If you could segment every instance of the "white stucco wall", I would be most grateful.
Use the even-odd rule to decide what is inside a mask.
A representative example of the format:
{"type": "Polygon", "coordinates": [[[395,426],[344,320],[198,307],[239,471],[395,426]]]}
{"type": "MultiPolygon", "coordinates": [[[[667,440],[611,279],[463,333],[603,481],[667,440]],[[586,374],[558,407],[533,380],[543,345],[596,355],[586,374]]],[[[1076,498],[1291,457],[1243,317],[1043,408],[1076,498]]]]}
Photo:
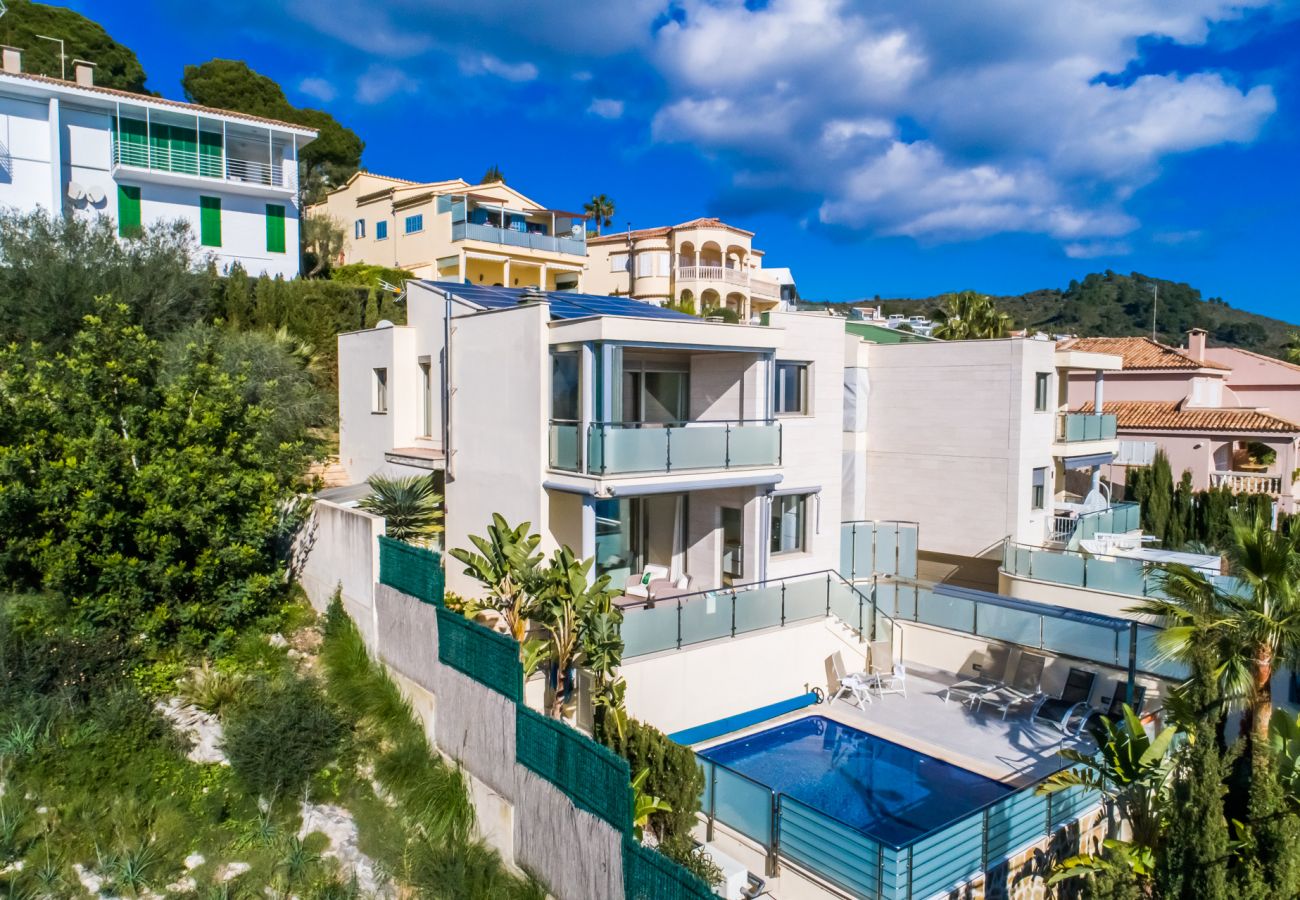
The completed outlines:
{"type": "Polygon", "coordinates": [[[0,205],[28,211],[41,207],[49,211],[56,207],[51,170],[51,145],[49,123],[49,103],[0,95],[0,205]]]}
{"type": "Polygon", "coordinates": [[[352,483],[359,483],[378,471],[396,472],[401,470],[385,462],[385,454],[395,447],[410,447],[419,426],[419,407],[422,396],[421,374],[414,349],[416,338],[415,330],[408,326],[393,326],[338,335],[340,461],[352,483]],[[383,413],[374,412],[374,371],[378,368],[388,369],[388,411],[383,413]]]}
{"type": "MultiPolygon", "coordinates": [[[[1030,543],[1040,543],[1054,490],[1052,446],[1055,411],[1034,412],[1034,377],[1037,372],[1055,373],[1053,343],[1010,338],[1006,340],[880,345],[868,347],[870,381],[864,518],[919,521],[923,550],[968,556],[984,555],[999,548],[1006,535],[1030,543]],[[1031,511],[1032,469],[1046,468],[1046,510],[1031,511]]],[[[1048,396],[1056,397],[1054,383],[1048,396]]]]}

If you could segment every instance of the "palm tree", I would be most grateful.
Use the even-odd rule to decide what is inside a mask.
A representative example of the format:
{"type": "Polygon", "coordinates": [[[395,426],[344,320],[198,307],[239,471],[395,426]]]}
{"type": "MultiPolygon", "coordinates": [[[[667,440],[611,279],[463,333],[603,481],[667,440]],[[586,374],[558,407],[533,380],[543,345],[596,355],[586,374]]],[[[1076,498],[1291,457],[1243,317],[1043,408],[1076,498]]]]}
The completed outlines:
{"type": "Polygon", "coordinates": [[[500,183],[505,185],[505,177],[497,164],[492,164],[486,171],[480,180],[480,184],[500,183]]]}
{"type": "Polygon", "coordinates": [[[535,552],[541,541],[540,535],[528,533],[532,523],[526,522],[512,528],[500,514],[494,513],[485,537],[471,535],[470,540],[480,552],[476,553],[460,548],[454,548],[449,551],[454,558],[465,564],[465,574],[477,580],[487,589],[489,606],[502,616],[512,637],[522,644],[527,630],[530,607],[542,585],[543,571],[539,568],[544,555],[535,552]]]}
{"type": "Polygon", "coordinates": [[[967,290],[946,295],[942,309],[938,314],[939,323],[932,332],[933,336],[948,340],[993,339],[1005,337],[1011,329],[1013,324],[1011,317],[996,307],[988,296],[967,290]]]}
{"type": "Polygon", "coordinates": [[[597,235],[600,235],[602,226],[607,227],[611,225],[615,211],[615,203],[603,193],[593,196],[591,200],[584,204],[584,211],[594,220],[597,235]]]}
{"type": "Polygon", "coordinates": [[[385,532],[388,537],[410,544],[426,544],[435,535],[442,532],[443,497],[436,492],[432,476],[391,477],[376,475],[367,480],[372,492],[358,503],[359,508],[385,518],[385,532]]]}
{"type": "Polygon", "coordinates": [[[1230,516],[1231,539],[1226,554],[1229,573],[1239,585],[1230,589],[1185,566],[1168,565],[1156,576],[1166,596],[1150,598],[1130,611],[1163,618],[1166,628],[1157,640],[1159,649],[1171,658],[1190,661],[1195,640],[1207,639],[1219,649],[1221,690],[1228,703],[1243,707],[1242,731],[1256,748],[1267,745],[1273,708],[1271,681],[1278,664],[1300,658],[1300,530],[1289,536],[1274,530],[1263,515],[1246,518],[1235,513],[1230,516]]]}

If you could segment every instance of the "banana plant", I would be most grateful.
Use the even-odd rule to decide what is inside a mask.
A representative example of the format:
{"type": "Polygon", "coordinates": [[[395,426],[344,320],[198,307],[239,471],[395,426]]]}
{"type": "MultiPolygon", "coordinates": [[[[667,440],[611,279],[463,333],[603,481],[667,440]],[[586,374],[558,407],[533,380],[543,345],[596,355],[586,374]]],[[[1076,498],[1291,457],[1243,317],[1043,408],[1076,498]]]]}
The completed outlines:
{"type": "Polygon", "coordinates": [[[1275,709],[1270,722],[1270,745],[1277,769],[1278,780],[1293,808],[1300,809],[1300,718],[1282,709],[1275,709]]]}
{"type": "Polygon", "coordinates": [[[474,534],[469,538],[479,553],[455,547],[449,551],[450,555],[465,565],[464,573],[480,582],[487,590],[487,605],[502,616],[512,637],[522,644],[526,634],[531,605],[542,584],[542,554],[535,552],[541,541],[540,535],[529,533],[532,523],[526,522],[512,528],[500,514],[494,513],[485,538],[474,534]]]}
{"type": "MultiPolygon", "coordinates": [[[[1086,854],[1062,861],[1055,873],[1063,878],[1090,874],[1115,863],[1127,866],[1138,876],[1148,873],[1162,825],[1162,815],[1174,764],[1169,751],[1178,732],[1173,726],[1163,729],[1153,738],[1148,735],[1140,719],[1130,706],[1124,704],[1122,717],[1118,723],[1103,718],[1104,734],[1099,751],[1094,755],[1067,748],[1060,750],[1062,757],[1076,764],[1049,777],[1038,788],[1039,794],[1050,794],[1078,787],[1099,791],[1109,802],[1106,806],[1130,826],[1131,839],[1126,841],[1112,837],[1104,845],[1110,854],[1102,857],[1086,854]]],[[[1112,818],[1110,834],[1116,834],[1115,822],[1112,818]]]]}
{"type": "Polygon", "coordinates": [[[634,801],[633,818],[634,834],[637,841],[643,840],[644,830],[652,814],[658,812],[672,812],[671,804],[661,798],[643,792],[642,786],[648,777],[650,769],[646,766],[631,781],[634,801]]]}

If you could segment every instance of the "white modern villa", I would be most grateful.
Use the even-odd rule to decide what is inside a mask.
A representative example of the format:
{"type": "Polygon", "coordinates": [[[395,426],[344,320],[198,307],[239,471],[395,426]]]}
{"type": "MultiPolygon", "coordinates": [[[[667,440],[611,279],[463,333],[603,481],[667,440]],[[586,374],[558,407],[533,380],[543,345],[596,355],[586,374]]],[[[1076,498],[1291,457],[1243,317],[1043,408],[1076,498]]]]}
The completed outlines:
{"type": "Polygon", "coordinates": [[[299,272],[298,150],[318,134],[303,126],[96,86],[91,62],[73,61],[74,82],[22,72],[21,50],[4,46],[0,74],[0,207],[78,217],[108,216],[116,222],[120,236],[127,237],[156,222],[187,221],[203,253],[210,255],[222,271],[237,263],[252,275],[295,277],[299,272]]]}

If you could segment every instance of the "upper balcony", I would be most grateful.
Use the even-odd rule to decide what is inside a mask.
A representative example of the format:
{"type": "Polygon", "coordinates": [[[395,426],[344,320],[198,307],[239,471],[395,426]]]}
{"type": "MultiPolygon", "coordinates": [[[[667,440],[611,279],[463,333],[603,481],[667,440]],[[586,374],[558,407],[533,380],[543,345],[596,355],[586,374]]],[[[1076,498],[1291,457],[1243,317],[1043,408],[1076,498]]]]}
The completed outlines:
{"type": "Polygon", "coordinates": [[[1101,441],[1114,441],[1117,436],[1117,417],[1113,414],[1073,413],[1068,412],[1058,414],[1056,426],[1056,442],[1064,444],[1101,441]]]}
{"type": "Polygon", "coordinates": [[[727,470],[781,465],[782,435],[780,423],[772,419],[719,421],[709,420],[662,423],[636,422],[593,422],[588,424],[585,436],[580,422],[572,420],[554,420],[550,423],[549,466],[554,469],[603,477],[611,475],[652,474],[707,470],[727,470]]]}
{"type": "Polygon", "coordinates": [[[586,257],[586,218],[580,214],[551,210],[513,210],[503,202],[471,195],[443,195],[438,198],[437,212],[451,212],[453,242],[472,240],[529,250],[586,257]]]}
{"type": "Polygon", "coordinates": [[[274,135],[272,131],[235,126],[216,120],[175,116],[176,121],[153,115],[141,120],[123,115],[115,119],[112,136],[112,163],[115,176],[122,170],[130,170],[133,176],[170,183],[192,183],[193,179],[211,180],[233,190],[256,193],[292,194],[298,188],[292,141],[274,135]]]}

